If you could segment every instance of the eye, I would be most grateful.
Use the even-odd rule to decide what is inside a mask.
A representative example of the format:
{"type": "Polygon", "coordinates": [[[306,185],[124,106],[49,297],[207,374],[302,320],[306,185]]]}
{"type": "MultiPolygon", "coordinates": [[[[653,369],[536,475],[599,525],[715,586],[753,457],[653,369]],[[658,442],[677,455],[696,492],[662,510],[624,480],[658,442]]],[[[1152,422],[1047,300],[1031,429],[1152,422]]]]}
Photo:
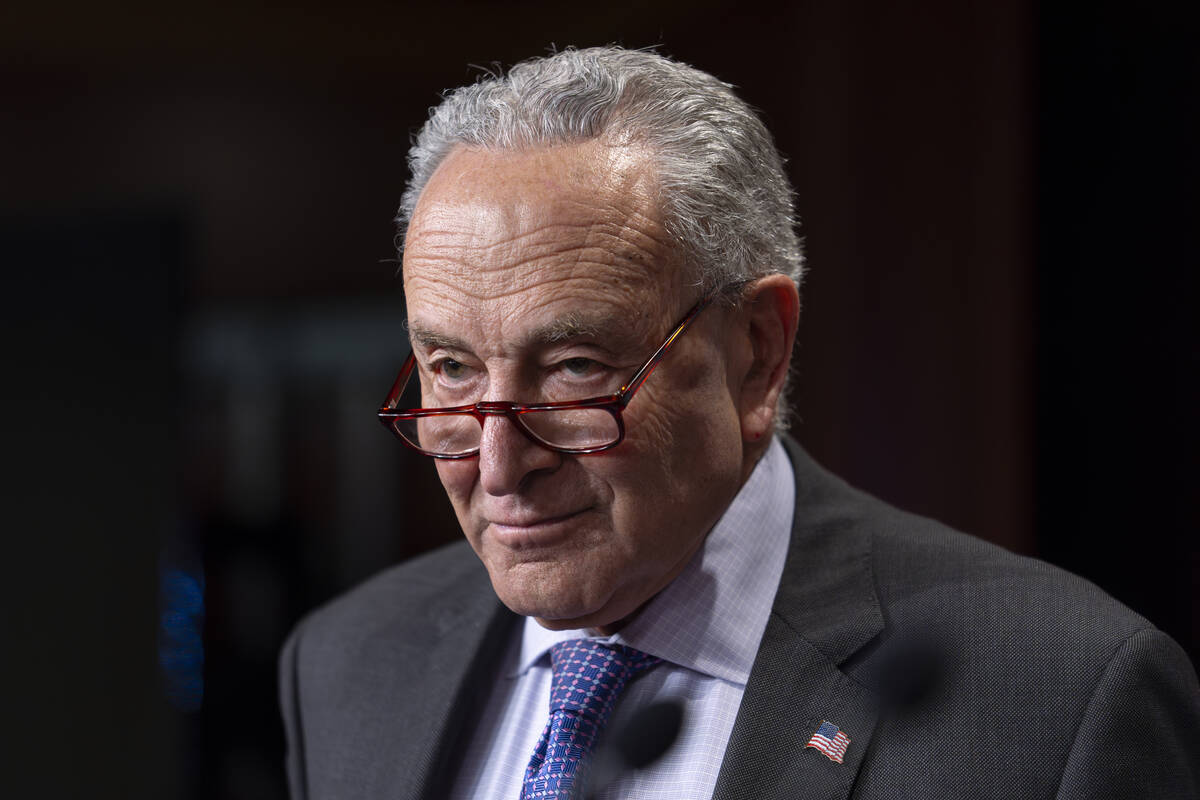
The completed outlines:
{"type": "Polygon", "coordinates": [[[559,366],[567,373],[573,377],[588,377],[593,375],[599,371],[600,367],[599,363],[591,359],[582,357],[576,357],[567,359],[561,362],[559,366]]]}
{"type": "Polygon", "coordinates": [[[436,361],[432,366],[434,371],[444,378],[451,381],[461,380],[467,376],[468,368],[463,364],[453,359],[446,358],[436,361]]]}

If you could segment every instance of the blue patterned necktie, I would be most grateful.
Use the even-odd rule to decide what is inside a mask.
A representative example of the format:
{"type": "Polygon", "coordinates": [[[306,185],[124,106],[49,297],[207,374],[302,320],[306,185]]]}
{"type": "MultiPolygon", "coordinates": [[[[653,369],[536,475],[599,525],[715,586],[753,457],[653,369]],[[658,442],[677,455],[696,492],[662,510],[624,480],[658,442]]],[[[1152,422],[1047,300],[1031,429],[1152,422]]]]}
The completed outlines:
{"type": "Polygon", "coordinates": [[[590,753],[615,704],[620,692],[631,679],[643,671],[661,663],[661,659],[622,645],[608,645],[592,640],[580,639],[557,643],[551,648],[552,678],[549,721],[538,742],[526,771],[522,787],[521,800],[568,800],[581,784],[581,765],[590,753]]]}

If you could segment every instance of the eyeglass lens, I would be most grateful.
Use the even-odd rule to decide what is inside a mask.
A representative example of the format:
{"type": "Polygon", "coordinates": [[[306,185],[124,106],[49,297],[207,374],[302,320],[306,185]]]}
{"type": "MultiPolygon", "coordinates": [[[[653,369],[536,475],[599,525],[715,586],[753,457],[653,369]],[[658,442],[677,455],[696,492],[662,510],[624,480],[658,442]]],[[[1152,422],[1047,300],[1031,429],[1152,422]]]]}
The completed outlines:
{"type": "MultiPolygon", "coordinates": [[[[509,416],[536,440],[552,447],[566,449],[588,449],[606,446],[620,439],[619,423],[609,411],[597,408],[568,408],[568,409],[527,411],[509,416]]],[[[412,444],[426,452],[442,455],[459,455],[477,450],[482,434],[482,421],[469,414],[441,414],[392,421],[394,430],[412,444]]],[[[428,399],[421,396],[419,376],[413,373],[396,407],[403,408],[420,408],[428,399]]]]}
{"type": "MultiPolygon", "coordinates": [[[[514,415],[516,423],[540,442],[553,447],[567,449],[589,449],[604,446],[616,441],[621,436],[615,416],[603,409],[591,408],[570,408],[572,409],[527,411],[514,415]]],[[[423,451],[446,455],[457,455],[470,452],[479,447],[483,429],[480,420],[468,413],[432,415],[394,421],[393,428],[402,436],[423,451]]]]}

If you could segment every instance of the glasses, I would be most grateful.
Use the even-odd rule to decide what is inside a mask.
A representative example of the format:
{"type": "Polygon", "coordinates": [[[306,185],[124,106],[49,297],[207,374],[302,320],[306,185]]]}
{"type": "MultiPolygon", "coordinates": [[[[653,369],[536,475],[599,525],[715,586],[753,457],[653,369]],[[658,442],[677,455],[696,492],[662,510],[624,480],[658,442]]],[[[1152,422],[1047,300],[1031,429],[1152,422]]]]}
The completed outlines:
{"type": "Polygon", "coordinates": [[[425,455],[441,459],[464,459],[478,455],[485,419],[489,416],[505,416],[530,440],[550,450],[571,454],[599,453],[617,447],[625,435],[622,411],[674,343],[713,299],[714,294],[709,294],[699,301],[682,319],[659,348],[625,385],[614,394],[575,401],[523,404],[501,401],[482,401],[469,405],[441,408],[418,408],[396,409],[416,368],[415,352],[408,356],[384,404],[378,412],[379,421],[411,448],[425,455]]]}

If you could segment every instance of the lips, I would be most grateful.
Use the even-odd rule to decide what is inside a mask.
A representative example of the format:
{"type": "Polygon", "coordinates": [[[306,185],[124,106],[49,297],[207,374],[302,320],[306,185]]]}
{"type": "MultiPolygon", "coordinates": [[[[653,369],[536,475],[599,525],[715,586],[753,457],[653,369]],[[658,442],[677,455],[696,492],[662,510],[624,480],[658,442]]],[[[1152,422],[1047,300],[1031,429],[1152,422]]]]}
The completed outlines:
{"type": "Polygon", "coordinates": [[[529,528],[548,525],[563,521],[582,513],[587,509],[551,515],[528,514],[514,515],[507,517],[501,517],[489,520],[492,525],[509,528],[529,528]]]}
{"type": "Polygon", "coordinates": [[[591,507],[560,514],[519,514],[505,515],[489,520],[488,528],[493,538],[507,547],[515,549],[552,546],[569,538],[579,518],[591,510],[591,507]]]}

